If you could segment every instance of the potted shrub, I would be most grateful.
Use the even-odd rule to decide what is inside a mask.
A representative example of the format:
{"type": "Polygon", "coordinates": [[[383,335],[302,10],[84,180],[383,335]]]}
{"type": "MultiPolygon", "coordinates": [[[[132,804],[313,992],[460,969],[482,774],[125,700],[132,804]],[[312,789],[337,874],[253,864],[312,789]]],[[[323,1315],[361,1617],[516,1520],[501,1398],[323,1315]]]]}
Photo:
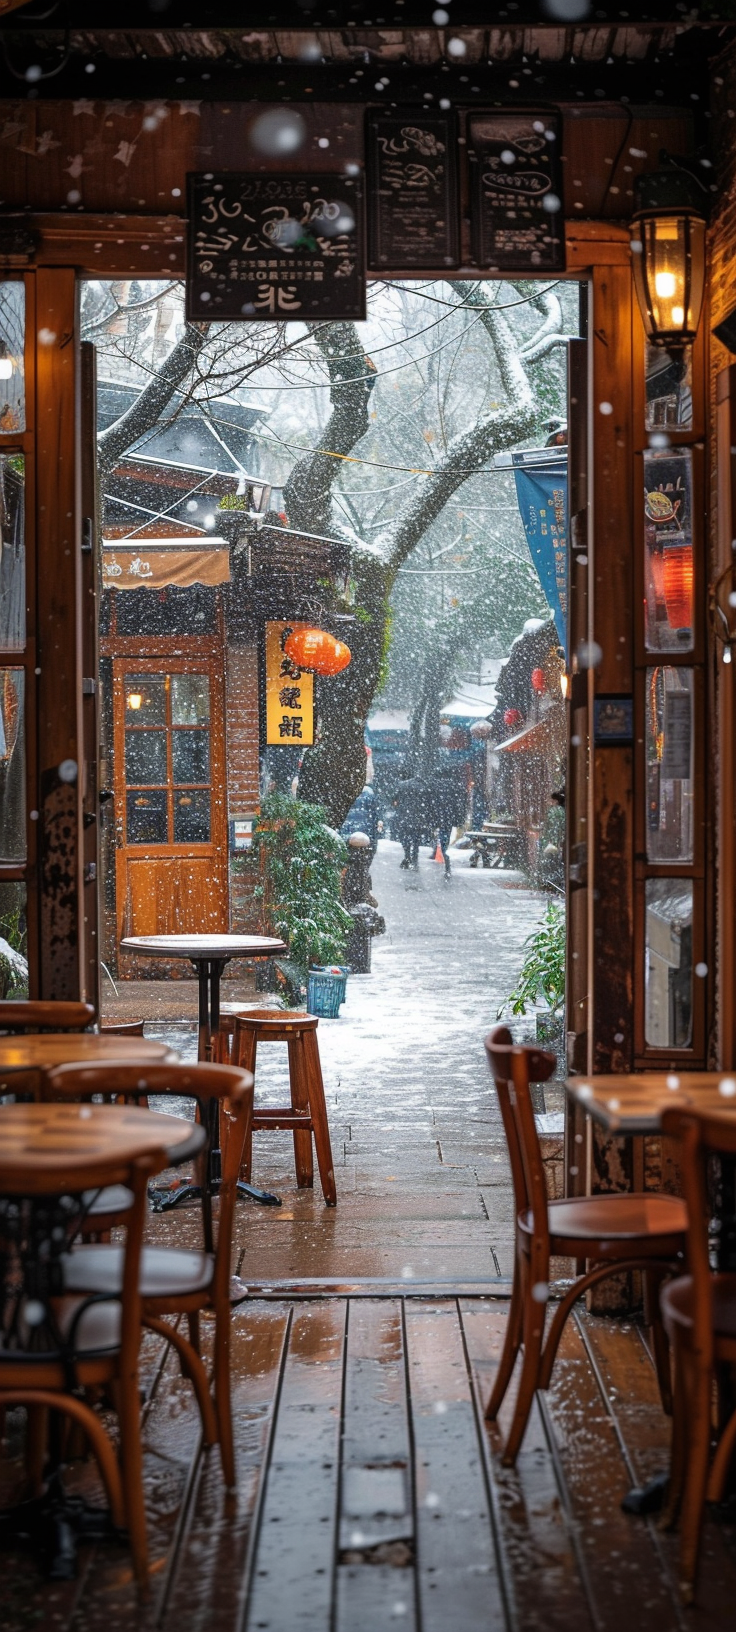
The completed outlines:
{"type": "Polygon", "coordinates": [[[280,971],[287,1001],[298,1004],[305,997],[309,969],[340,962],[353,921],[341,902],[341,874],[349,856],[342,837],[326,824],[324,808],[277,793],[264,799],[254,838],[254,852],[261,866],[261,880],[254,893],[262,900],[269,930],[289,943],[289,960],[280,971]]]}
{"type": "Polygon", "coordinates": [[[497,1018],[501,1018],[508,1007],[513,1016],[526,1016],[528,1006],[535,1006],[541,996],[546,1002],[546,1009],[535,1011],[536,1042],[541,1046],[554,1049],[559,1058],[563,1055],[565,975],[565,912],[557,902],[548,900],[543,921],[524,943],[526,955],[515,988],[499,1009],[497,1018]]]}

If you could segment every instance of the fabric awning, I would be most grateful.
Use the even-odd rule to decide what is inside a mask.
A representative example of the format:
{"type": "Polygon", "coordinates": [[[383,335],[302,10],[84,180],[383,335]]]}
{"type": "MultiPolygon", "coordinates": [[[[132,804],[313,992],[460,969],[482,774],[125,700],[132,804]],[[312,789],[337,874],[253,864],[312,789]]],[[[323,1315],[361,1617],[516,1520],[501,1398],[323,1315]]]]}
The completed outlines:
{"type": "Polygon", "coordinates": [[[550,732],[548,719],[544,719],[533,724],[527,726],[502,743],[495,745],[495,752],[546,752],[549,745],[550,732]]]}
{"type": "Polygon", "coordinates": [[[102,578],[104,588],[133,589],[142,587],[157,588],[173,585],[184,587],[200,584],[214,586],[228,582],[230,578],[230,561],[228,548],[147,548],[143,542],[139,549],[104,548],[102,558],[102,578]]]}

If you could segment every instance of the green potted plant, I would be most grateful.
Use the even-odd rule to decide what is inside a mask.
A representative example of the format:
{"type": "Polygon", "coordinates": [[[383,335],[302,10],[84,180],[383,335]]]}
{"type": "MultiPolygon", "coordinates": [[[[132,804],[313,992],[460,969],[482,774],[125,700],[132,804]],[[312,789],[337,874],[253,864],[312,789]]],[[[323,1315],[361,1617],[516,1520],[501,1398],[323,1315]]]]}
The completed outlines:
{"type": "Polygon", "coordinates": [[[263,902],[265,919],[271,931],[289,943],[289,966],[282,966],[282,980],[288,1000],[300,1003],[306,991],[309,970],[341,961],[353,920],[341,903],[341,874],[349,856],[342,837],[327,825],[323,807],[275,793],[264,799],[254,837],[254,854],[261,866],[261,880],[254,893],[263,902]]]}
{"type": "Polygon", "coordinates": [[[542,1046],[553,1047],[559,1054],[563,1035],[564,1019],[563,1009],[565,990],[565,955],[566,947],[564,910],[556,901],[548,900],[543,921],[524,943],[526,955],[515,987],[498,1011],[498,1019],[508,1007],[513,1016],[526,1016],[528,1006],[535,1006],[541,997],[546,1001],[547,1009],[536,1011],[536,1041],[542,1046]]]}

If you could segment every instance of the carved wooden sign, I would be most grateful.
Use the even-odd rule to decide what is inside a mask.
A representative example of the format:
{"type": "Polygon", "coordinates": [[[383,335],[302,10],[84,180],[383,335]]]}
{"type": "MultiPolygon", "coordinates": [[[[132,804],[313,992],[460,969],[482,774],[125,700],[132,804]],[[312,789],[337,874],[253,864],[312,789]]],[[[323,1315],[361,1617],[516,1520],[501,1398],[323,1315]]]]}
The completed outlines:
{"type": "Polygon", "coordinates": [[[472,115],[468,122],[473,251],[477,263],[484,269],[531,273],[564,271],[565,245],[560,158],[561,120],[555,113],[511,110],[472,115]]]}
{"type": "Polygon", "coordinates": [[[459,249],[456,167],[457,148],[453,115],[410,110],[402,114],[370,113],[368,119],[369,211],[369,263],[373,269],[440,270],[457,266],[459,249]]]}
{"type": "Polygon", "coordinates": [[[264,174],[227,172],[189,174],[186,315],[191,321],[256,321],[360,320],[365,317],[365,266],[362,177],[339,174],[264,174]]]}

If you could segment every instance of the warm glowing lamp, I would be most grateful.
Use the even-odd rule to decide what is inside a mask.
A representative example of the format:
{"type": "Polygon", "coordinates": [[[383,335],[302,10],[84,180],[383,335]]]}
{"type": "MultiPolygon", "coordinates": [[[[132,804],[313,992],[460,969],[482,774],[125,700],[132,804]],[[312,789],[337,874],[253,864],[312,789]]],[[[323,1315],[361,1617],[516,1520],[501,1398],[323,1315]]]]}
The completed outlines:
{"type": "Polygon", "coordinates": [[[127,707],[136,712],[141,709],[143,702],[143,697],[141,693],[133,692],[128,695],[127,700],[127,707]]]}
{"type": "Polygon", "coordinates": [[[642,175],[636,183],[636,205],[632,226],[633,276],[639,306],[647,335],[652,344],[676,351],[695,339],[702,305],[705,270],[705,220],[696,183],[687,173],[675,169],[642,175]]]}
{"type": "Polygon", "coordinates": [[[7,343],[0,339],[0,380],[9,380],[12,376],[14,369],[14,360],[8,350],[7,343]]]}
{"type": "Polygon", "coordinates": [[[284,643],[284,654],[301,668],[325,676],[335,676],[350,664],[352,655],[348,647],[326,631],[302,625],[294,628],[284,643]]]}
{"type": "Polygon", "coordinates": [[[662,553],[663,596],[669,625],[674,630],[691,630],[693,623],[693,553],[691,544],[666,545],[662,553]]]}

